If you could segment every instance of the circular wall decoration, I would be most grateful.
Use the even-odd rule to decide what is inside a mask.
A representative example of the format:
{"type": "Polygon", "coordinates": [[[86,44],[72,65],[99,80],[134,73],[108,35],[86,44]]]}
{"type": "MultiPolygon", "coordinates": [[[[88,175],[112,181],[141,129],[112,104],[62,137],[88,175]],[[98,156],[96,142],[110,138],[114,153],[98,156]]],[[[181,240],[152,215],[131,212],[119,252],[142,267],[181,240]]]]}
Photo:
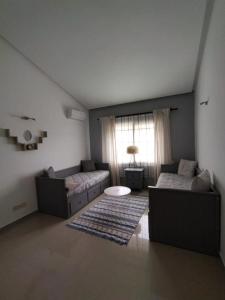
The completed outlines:
{"type": "Polygon", "coordinates": [[[32,135],[31,131],[27,130],[23,132],[25,133],[23,135],[25,140],[28,142],[32,139],[32,135]]]}
{"type": "Polygon", "coordinates": [[[36,150],[38,149],[38,145],[43,143],[43,139],[47,138],[48,134],[47,135],[47,131],[40,130],[40,132],[38,136],[33,136],[30,130],[27,130],[23,132],[23,136],[25,140],[28,143],[23,143],[19,142],[19,138],[16,136],[12,135],[10,129],[1,129],[0,127],[0,131],[4,132],[4,136],[10,139],[14,144],[18,146],[18,149],[23,151],[30,150],[36,150]],[[31,141],[33,137],[35,141],[31,142],[31,141]]]}

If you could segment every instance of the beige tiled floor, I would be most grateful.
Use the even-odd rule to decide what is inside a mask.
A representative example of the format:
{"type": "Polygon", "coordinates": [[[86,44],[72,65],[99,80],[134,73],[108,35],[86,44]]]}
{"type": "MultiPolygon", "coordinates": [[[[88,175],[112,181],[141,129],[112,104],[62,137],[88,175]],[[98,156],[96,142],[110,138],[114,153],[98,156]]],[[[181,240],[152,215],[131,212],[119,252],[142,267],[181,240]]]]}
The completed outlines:
{"type": "Polygon", "coordinates": [[[36,213],[5,229],[0,232],[0,300],[30,299],[35,300],[92,300],[96,299],[113,300],[141,300],[145,299],[158,300],[225,300],[225,270],[218,258],[208,256],[148,241],[148,224],[147,213],[143,216],[134,235],[127,246],[121,246],[113,242],[103,239],[64,226],[68,221],[42,214],[36,213]]]}

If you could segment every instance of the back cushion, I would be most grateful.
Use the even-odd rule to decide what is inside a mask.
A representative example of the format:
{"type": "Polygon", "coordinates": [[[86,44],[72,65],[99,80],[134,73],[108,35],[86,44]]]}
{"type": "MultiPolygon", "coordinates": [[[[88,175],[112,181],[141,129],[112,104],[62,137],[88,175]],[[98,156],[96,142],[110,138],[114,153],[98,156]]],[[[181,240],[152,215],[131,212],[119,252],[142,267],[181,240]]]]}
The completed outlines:
{"type": "Polygon", "coordinates": [[[211,182],[210,175],[208,170],[203,170],[198,176],[194,177],[193,181],[192,182],[191,190],[197,192],[208,192],[210,190],[211,182]]]}
{"type": "Polygon", "coordinates": [[[180,175],[191,178],[192,177],[194,176],[195,170],[197,166],[197,162],[195,161],[193,161],[181,159],[179,163],[178,170],[178,175],[180,175]]]}
{"type": "Polygon", "coordinates": [[[88,172],[95,171],[96,169],[95,162],[92,160],[82,160],[81,163],[82,168],[83,172],[88,172]]]}

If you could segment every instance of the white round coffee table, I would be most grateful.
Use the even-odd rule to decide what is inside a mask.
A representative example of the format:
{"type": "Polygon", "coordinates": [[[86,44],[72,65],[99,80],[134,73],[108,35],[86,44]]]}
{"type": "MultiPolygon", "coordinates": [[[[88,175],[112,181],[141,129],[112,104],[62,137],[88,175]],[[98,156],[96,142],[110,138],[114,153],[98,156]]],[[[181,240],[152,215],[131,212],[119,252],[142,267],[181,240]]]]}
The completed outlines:
{"type": "Polygon", "coordinates": [[[109,187],[104,190],[104,192],[106,195],[115,196],[122,196],[127,195],[131,193],[131,189],[127,187],[123,186],[111,186],[113,187],[109,187]]]}

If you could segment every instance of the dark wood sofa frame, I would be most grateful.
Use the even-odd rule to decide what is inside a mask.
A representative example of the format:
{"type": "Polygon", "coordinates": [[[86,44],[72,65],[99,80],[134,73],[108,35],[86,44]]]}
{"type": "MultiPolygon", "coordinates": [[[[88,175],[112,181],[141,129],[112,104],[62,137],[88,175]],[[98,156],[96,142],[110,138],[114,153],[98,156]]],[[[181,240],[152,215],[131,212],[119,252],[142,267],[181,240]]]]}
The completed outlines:
{"type": "MultiPolygon", "coordinates": [[[[55,172],[57,178],[49,178],[45,176],[41,175],[36,177],[36,185],[39,211],[41,212],[59,217],[66,218],[66,219],[70,217],[95,198],[102,193],[106,187],[110,186],[111,182],[110,176],[86,190],[80,193],[76,193],[68,196],[68,191],[65,185],[65,177],[70,176],[82,171],[80,165],[76,166],[55,172]]],[[[105,163],[96,163],[96,170],[110,170],[109,164],[105,163]]]]}
{"type": "MultiPolygon", "coordinates": [[[[213,186],[209,192],[197,192],[175,189],[159,188],[151,186],[149,188],[149,230],[150,240],[164,243],[183,248],[211,255],[218,255],[220,246],[220,196],[213,186]]],[[[161,170],[164,172],[169,172],[176,173],[176,166],[164,165],[161,170]]]]}

